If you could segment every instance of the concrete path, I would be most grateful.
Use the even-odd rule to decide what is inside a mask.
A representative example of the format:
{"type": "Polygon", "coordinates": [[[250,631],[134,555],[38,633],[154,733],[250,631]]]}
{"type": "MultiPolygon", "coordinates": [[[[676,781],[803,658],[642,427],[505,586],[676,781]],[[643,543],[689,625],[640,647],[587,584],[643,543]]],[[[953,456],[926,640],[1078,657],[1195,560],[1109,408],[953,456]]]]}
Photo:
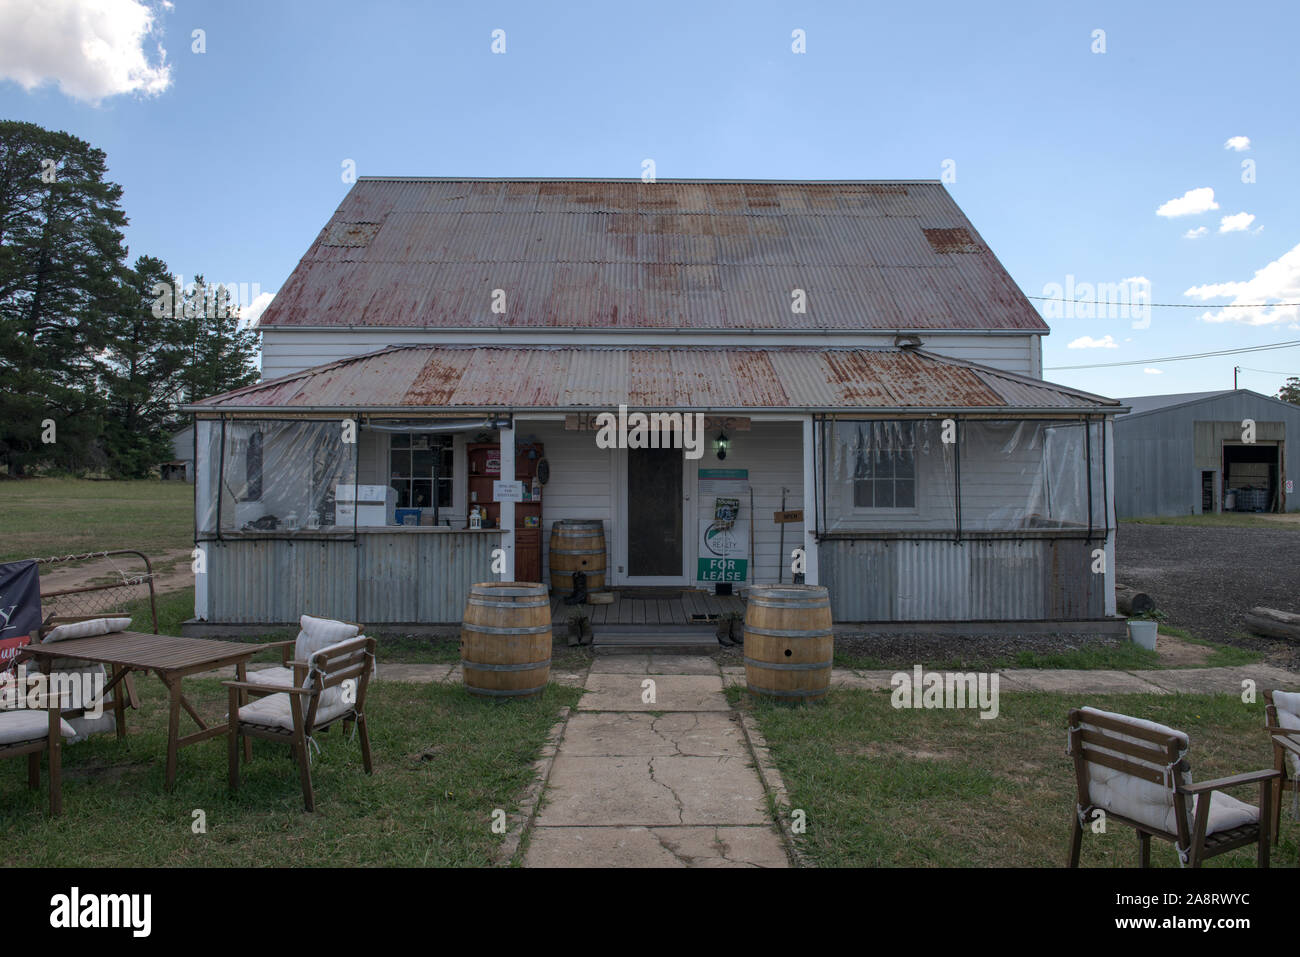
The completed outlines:
{"type": "Polygon", "coordinates": [[[596,658],[587,677],[584,695],[568,721],[531,834],[523,865],[531,867],[788,867],[789,862],[782,839],[766,808],[766,795],[739,719],[727,702],[717,664],[707,657],[623,655],[596,658]]]}

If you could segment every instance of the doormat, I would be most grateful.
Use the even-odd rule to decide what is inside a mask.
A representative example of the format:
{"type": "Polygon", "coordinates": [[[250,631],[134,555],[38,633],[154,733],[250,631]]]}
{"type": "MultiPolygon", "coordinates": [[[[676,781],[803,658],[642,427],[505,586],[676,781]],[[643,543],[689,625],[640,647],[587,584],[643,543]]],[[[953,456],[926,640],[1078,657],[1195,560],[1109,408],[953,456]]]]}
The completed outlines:
{"type": "Polygon", "coordinates": [[[683,590],[678,587],[636,587],[632,588],[617,588],[619,598],[649,600],[668,600],[682,598],[683,590]]]}

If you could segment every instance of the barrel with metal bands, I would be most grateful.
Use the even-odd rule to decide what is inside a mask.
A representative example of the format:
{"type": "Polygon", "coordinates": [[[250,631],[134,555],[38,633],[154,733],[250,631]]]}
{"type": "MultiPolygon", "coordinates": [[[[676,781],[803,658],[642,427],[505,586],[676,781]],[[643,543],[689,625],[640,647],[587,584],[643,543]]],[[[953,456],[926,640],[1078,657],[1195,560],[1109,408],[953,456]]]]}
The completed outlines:
{"type": "Polygon", "coordinates": [[[585,573],[587,591],[604,591],[606,580],[606,543],[603,523],[598,520],[565,519],[556,522],[552,525],[549,543],[550,585],[558,593],[568,594],[573,591],[573,574],[578,571],[585,573]]]}
{"type": "Polygon", "coordinates": [[[551,659],[552,635],[550,603],[545,584],[525,582],[485,582],[472,585],[465,608],[460,647],[464,686],[471,695],[501,699],[532,696],[541,693],[547,684],[551,659]]]}
{"type": "Polygon", "coordinates": [[[833,655],[833,628],[828,591],[825,587],[804,585],[754,586],[748,593],[744,629],[744,649],[747,684],[749,692],[786,701],[810,701],[823,698],[829,689],[833,655]]]}

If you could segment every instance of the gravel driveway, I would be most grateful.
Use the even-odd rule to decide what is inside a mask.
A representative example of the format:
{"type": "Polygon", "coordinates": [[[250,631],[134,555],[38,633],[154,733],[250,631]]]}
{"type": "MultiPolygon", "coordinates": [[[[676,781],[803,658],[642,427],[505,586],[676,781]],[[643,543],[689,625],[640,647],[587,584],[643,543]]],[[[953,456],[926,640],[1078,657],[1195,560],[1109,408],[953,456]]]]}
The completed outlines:
{"type": "Polygon", "coordinates": [[[1245,635],[1244,615],[1250,608],[1258,604],[1300,614],[1300,531],[1287,528],[1226,528],[1122,523],[1117,536],[1117,580],[1150,593],[1160,608],[1168,614],[1170,623],[1200,637],[1266,652],[1271,660],[1293,667],[1300,663],[1300,650],[1284,642],[1245,635]]]}

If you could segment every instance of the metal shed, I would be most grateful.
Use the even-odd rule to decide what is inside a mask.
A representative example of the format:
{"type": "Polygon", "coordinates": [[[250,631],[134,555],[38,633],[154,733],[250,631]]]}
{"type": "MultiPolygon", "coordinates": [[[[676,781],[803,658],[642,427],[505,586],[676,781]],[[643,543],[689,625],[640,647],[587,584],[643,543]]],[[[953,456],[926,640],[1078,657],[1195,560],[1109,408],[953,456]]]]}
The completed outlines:
{"type": "Polygon", "coordinates": [[[1227,511],[1300,511],[1300,497],[1295,494],[1292,474],[1288,466],[1288,437],[1300,437],[1300,407],[1246,389],[1135,397],[1120,400],[1133,411],[1115,418],[1116,502],[1120,518],[1197,514],[1227,511]]]}

